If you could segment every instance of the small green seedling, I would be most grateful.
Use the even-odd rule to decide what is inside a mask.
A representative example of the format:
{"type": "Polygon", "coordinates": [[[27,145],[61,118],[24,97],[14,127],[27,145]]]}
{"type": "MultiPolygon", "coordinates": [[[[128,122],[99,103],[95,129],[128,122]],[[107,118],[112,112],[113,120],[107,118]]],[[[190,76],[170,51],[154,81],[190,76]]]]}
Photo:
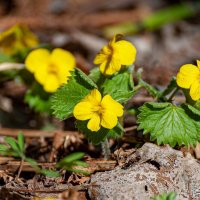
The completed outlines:
{"type": "Polygon", "coordinates": [[[25,158],[25,152],[24,137],[22,133],[20,133],[17,138],[17,140],[13,139],[15,138],[9,137],[5,137],[5,141],[7,144],[8,145],[0,144],[0,154],[6,156],[11,156],[20,158],[24,160],[25,158]]]}
{"type": "MultiPolygon", "coordinates": [[[[56,177],[60,176],[59,172],[53,170],[45,169],[41,168],[38,163],[38,162],[33,159],[26,156],[25,151],[25,145],[24,136],[21,132],[20,134],[18,134],[17,140],[11,137],[5,137],[5,142],[7,143],[6,145],[2,144],[0,144],[0,154],[4,156],[11,156],[22,159],[21,160],[20,166],[19,168],[17,177],[19,177],[23,167],[23,162],[25,161],[29,163],[33,168],[36,172],[38,174],[42,174],[51,177],[56,177]]],[[[64,169],[70,172],[79,173],[87,175],[90,173],[80,169],[75,169],[78,167],[86,168],[88,165],[86,162],[79,160],[83,158],[84,154],[85,153],[80,152],[76,152],[71,154],[64,158],[56,164],[56,168],[60,169],[64,169]]]]}
{"type": "Polygon", "coordinates": [[[89,166],[86,162],[79,160],[82,159],[85,154],[81,152],[75,152],[77,153],[73,153],[67,156],[58,162],[56,165],[57,168],[64,169],[70,172],[79,173],[86,175],[88,175],[90,174],[86,171],[79,169],[78,169],[79,167],[86,168],[89,166]]]}
{"type": "Polygon", "coordinates": [[[153,200],[175,200],[176,196],[176,193],[172,192],[167,194],[166,193],[159,195],[153,198],[153,200]]]}

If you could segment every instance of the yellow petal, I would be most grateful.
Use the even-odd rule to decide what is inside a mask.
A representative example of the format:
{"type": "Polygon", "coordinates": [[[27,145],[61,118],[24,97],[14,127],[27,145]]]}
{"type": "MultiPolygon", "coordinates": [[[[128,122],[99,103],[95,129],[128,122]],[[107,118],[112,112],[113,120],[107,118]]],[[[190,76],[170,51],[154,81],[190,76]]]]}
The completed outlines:
{"type": "Polygon", "coordinates": [[[196,80],[196,81],[192,83],[190,90],[190,95],[193,100],[196,101],[200,99],[200,80],[196,80]]]}
{"type": "Polygon", "coordinates": [[[112,49],[114,47],[112,46],[116,44],[115,43],[121,40],[122,40],[123,36],[122,34],[116,34],[109,43],[109,47],[110,45],[112,49]]]}
{"type": "Polygon", "coordinates": [[[136,56],[136,49],[133,45],[133,44],[129,42],[124,40],[119,40],[121,41],[117,41],[113,47],[114,47],[114,51],[118,51],[117,52],[120,57],[121,66],[122,65],[132,65],[134,63],[136,56]]]}
{"type": "Polygon", "coordinates": [[[109,55],[111,55],[111,51],[108,46],[104,46],[101,50],[96,56],[93,62],[95,63],[93,64],[100,64],[107,61],[109,59],[109,55]]]}
{"type": "Polygon", "coordinates": [[[200,70],[200,60],[197,60],[197,65],[200,70]]]}
{"type": "Polygon", "coordinates": [[[79,120],[87,120],[91,118],[93,113],[92,114],[92,109],[93,107],[91,103],[89,102],[83,102],[85,101],[78,103],[74,108],[73,113],[74,117],[79,120]]]}
{"type": "Polygon", "coordinates": [[[104,96],[102,100],[101,105],[105,111],[105,112],[109,112],[113,114],[114,116],[119,117],[123,115],[123,106],[112,98],[110,95],[105,95],[107,96],[104,96]]]}
{"type": "Polygon", "coordinates": [[[66,68],[65,70],[61,68],[57,68],[60,70],[57,71],[57,75],[59,80],[60,85],[66,83],[68,83],[66,82],[70,79],[69,78],[71,75],[70,70],[69,72],[66,68]]]}
{"type": "Polygon", "coordinates": [[[48,74],[46,78],[46,80],[44,84],[43,83],[44,87],[44,90],[48,92],[55,92],[59,86],[59,83],[57,77],[53,74],[48,74]]]}
{"type": "Polygon", "coordinates": [[[111,111],[107,111],[102,114],[101,125],[105,128],[110,129],[114,128],[117,124],[117,116],[113,113],[109,112],[111,111]]]}
{"type": "Polygon", "coordinates": [[[37,81],[42,85],[44,85],[46,81],[48,75],[48,71],[47,66],[44,65],[44,66],[34,72],[34,76],[37,81]]]}
{"type": "Polygon", "coordinates": [[[183,65],[180,69],[179,73],[177,75],[177,80],[176,80],[179,87],[189,89],[192,83],[197,79],[200,74],[200,70],[194,65],[190,64],[185,64],[187,65],[183,65]]]}
{"type": "Polygon", "coordinates": [[[26,58],[25,63],[26,67],[29,71],[34,73],[34,72],[45,68],[46,70],[49,61],[50,55],[49,51],[45,49],[44,49],[40,48],[42,49],[37,49],[30,52],[26,58]]]}
{"type": "Polygon", "coordinates": [[[115,53],[112,57],[112,59],[107,61],[108,62],[103,62],[100,66],[100,71],[105,75],[112,75],[120,70],[121,66],[120,60],[116,54],[115,53]]]}
{"type": "Polygon", "coordinates": [[[36,35],[28,29],[29,28],[23,25],[19,25],[20,28],[22,33],[21,32],[21,37],[22,41],[26,46],[27,47],[29,48],[37,46],[39,43],[39,41],[36,35]]]}
{"type": "Polygon", "coordinates": [[[98,105],[101,101],[101,93],[96,89],[92,90],[83,100],[83,101],[89,102],[94,106],[98,105]]]}
{"type": "Polygon", "coordinates": [[[100,116],[97,114],[93,114],[92,118],[90,119],[87,125],[87,127],[89,130],[97,132],[100,128],[100,116]]]}
{"type": "Polygon", "coordinates": [[[75,66],[75,59],[73,55],[68,51],[64,50],[60,48],[57,48],[53,50],[51,54],[51,62],[59,67],[62,72],[69,71],[73,71],[73,70],[75,66]]]}

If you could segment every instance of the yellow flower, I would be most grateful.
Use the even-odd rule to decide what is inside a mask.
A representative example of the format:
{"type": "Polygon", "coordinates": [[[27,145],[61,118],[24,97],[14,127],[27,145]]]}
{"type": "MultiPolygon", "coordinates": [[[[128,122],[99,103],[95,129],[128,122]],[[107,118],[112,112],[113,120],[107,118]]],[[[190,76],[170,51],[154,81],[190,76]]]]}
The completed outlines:
{"type": "Polygon", "coordinates": [[[179,87],[187,89],[190,89],[190,95],[193,100],[196,101],[200,99],[200,62],[198,59],[197,62],[197,66],[190,64],[186,64],[181,67],[180,70],[177,75],[177,83],[179,87]]]}
{"type": "Polygon", "coordinates": [[[75,106],[73,113],[76,119],[81,120],[89,120],[87,126],[87,128],[91,130],[92,131],[98,131],[102,125],[104,128],[111,129],[113,128],[117,125],[118,119],[117,117],[119,117],[123,115],[123,106],[119,103],[114,100],[110,95],[106,95],[102,98],[101,94],[100,93],[97,89],[94,89],[79,103],[75,106]]]}
{"type": "Polygon", "coordinates": [[[115,73],[116,72],[120,71],[122,65],[128,66],[126,65],[131,65],[134,63],[136,55],[136,49],[130,42],[123,40],[119,40],[119,37],[121,37],[121,35],[116,35],[108,45],[103,47],[99,53],[96,56],[94,60],[94,64],[100,64],[100,71],[105,75],[111,75],[115,73]]]}
{"type": "Polygon", "coordinates": [[[27,27],[23,25],[18,24],[14,26],[5,31],[0,34],[0,47],[1,51],[7,54],[15,54],[15,53],[24,51],[27,48],[32,48],[38,45],[39,44],[37,36],[30,31],[27,27]]]}
{"type": "Polygon", "coordinates": [[[58,48],[54,49],[51,53],[46,49],[37,49],[32,51],[27,57],[25,61],[25,64],[27,69],[34,74],[36,80],[42,85],[43,85],[45,91],[50,92],[55,92],[59,86],[63,85],[62,84],[67,82],[69,76],[71,76],[70,71],[73,71],[75,66],[75,59],[73,55],[69,52],[65,50],[58,48]]]}

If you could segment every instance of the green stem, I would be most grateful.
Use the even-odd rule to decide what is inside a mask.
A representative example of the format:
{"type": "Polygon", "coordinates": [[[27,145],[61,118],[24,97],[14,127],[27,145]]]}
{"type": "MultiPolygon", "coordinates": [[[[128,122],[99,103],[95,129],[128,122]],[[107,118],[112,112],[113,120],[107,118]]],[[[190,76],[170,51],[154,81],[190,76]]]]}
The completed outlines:
{"type": "Polygon", "coordinates": [[[133,89],[135,93],[141,88],[143,87],[143,86],[139,84],[140,85],[135,86],[133,89]]]}
{"type": "Polygon", "coordinates": [[[23,167],[24,159],[22,158],[20,162],[20,166],[18,171],[17,178],[19,178],[23,167]]]}
{"type": "Polygon", "coordinates": [[[173,97],[174,97],[179,90],[178,86],[173,92],[168,99],[169,102],[171,102],[173,97]]]}
{"type": "Polygon", "coordinates": [[[105,160],[109,160],[111,152],[110,149],[109,143],[107,137],[106,140],[103,142],[101,142],[102,150],[104,157],[105,160]]]}

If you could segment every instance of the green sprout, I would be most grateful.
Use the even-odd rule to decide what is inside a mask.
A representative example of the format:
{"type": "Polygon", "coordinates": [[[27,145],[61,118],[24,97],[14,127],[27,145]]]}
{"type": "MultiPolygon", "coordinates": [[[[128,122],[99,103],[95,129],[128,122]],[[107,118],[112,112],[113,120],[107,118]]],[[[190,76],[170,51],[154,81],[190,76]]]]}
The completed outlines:
{"type": "Polygon", "coordinates": [[[167,194],[166,193],[159,195],[153,198],[153,200],[175,200],[176,196],[176,193],[172,192],[171,192],[167,194]]]}
{"type": "MultiPolygon", "coordinates": [[[[56,177],[60,176],[59,172],[53,170],[45,169],[41,168],[38,163],[38,162],[33,159],[26,156],[25,151],[25,146],[24,135],[21,133],[19,133],[17,139],[17,140],[11,137],[5,137],[5,139],[6,145],[2,144],[0,144],[0,154],[4,156],[11,156],[22,159],[21,160],[20,165],[17,176],[18,177],[20,176],[23,166],[24,161],[28,162],[35,171],[38,174],[42,174],[51,177],[56,177]]],[[[90,174],[82,169],[78,169],[78,167],[87,168],[88,164],[86,162],[79,160],[83,158],[85,154],[81,152],[77,152],[69,155],[64,158],[57,163],[55,167],[58,169],[63,169],[70,172],[79,173],[87,175],[90,174]]]]}

